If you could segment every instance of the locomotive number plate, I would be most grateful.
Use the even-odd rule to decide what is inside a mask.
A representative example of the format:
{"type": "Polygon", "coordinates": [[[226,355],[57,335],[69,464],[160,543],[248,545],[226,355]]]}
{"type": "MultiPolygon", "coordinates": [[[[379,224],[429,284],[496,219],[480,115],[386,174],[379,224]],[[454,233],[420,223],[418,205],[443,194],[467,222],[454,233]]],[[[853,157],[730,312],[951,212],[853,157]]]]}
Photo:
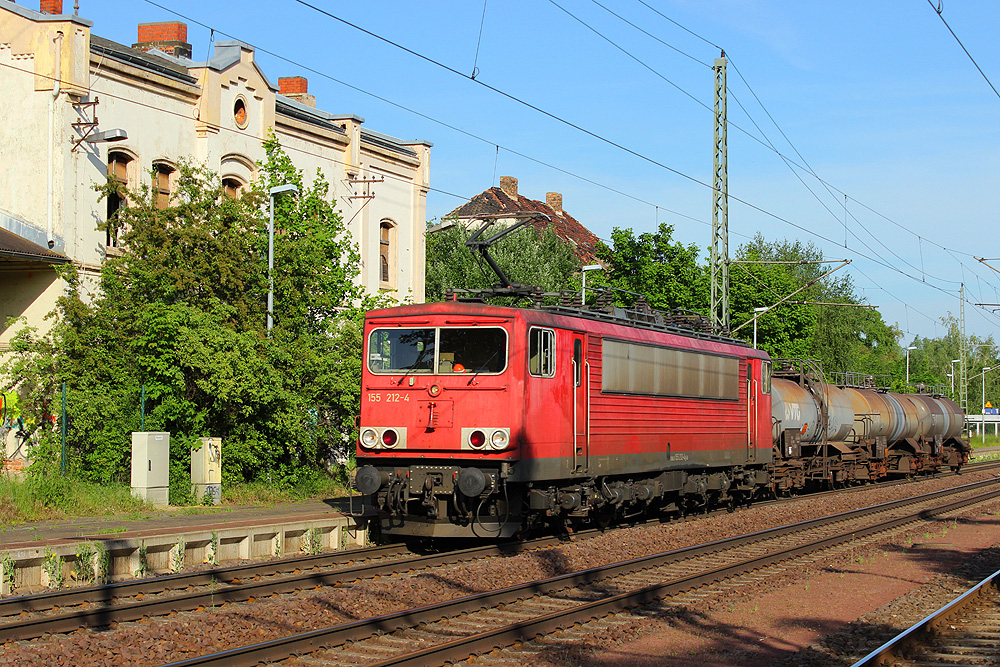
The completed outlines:
{"type": "Polygon", "coordinates": [[[409,394],[403,393],[392,393],[394,392],[382,393],[372,392],[368,394],[368,402],[379,403],[381,402],[390,403],[410,402],[409,394]]]}

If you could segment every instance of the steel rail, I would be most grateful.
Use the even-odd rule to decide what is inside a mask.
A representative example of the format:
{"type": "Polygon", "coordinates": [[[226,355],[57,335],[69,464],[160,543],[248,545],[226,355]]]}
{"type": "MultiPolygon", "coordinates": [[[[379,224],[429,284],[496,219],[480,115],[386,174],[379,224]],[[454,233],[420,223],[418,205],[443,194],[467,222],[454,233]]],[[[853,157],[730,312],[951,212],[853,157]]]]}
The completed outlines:
{"type": "Polygon", "coordinates": [[[312,568],[350,563],[359,560],[401,555],[410,552],[404,545],[395,544],[371,548],[354,549],[323,554],[293,557],[199,571],[179,573],[100,585],[62,589],[29,595],[0,599],[0,617],[14,616],[26,612],[45,611],[54,607],[64,607],[85,604],[97,601],[109,603],[116,598],[124,598],[198,586],[232,582],[259,576],[312,568]]]}
{"type": "MultiPolygon", "coordinates": [[[[1000,579],[1000,571],[994,573],[946,605],[926,617],[887,642],[877,649],[852,665],[852,667],[882,667],[920,647],[929,645],[935,636],[939,635],[954,615],[972,606],[986,594],[996,595],[1000,579]]],[[[938,660],[943,665],[948,663],[938,660]]]]}
{"type": "Polygon", "coordinates": [[[668,595],[891,529],[1000,496],[998,480],[988,480],[907,499],[896,501],[687,548],[670,551],[509,587],[319,630],[294,635],[172,663],[163,667],[199,667],[226,665],[251,667],[261,662],[274,661],[368,637],[378,633],[389,633],[461,614],[498,606],[576,586],[590,584],[616,576],[782,536],[803,530],[841,522],[988,486],[994,487],[981,495],[884,521],[863,529],[857,529],[731,565],[653,585],[579,605],[569,610],[551,613],[465,637],[458,638],[418,651],[371,663],[372,667],[404,666],[415,667],[455,661],[615,611],[635,606],[668,595]]]}

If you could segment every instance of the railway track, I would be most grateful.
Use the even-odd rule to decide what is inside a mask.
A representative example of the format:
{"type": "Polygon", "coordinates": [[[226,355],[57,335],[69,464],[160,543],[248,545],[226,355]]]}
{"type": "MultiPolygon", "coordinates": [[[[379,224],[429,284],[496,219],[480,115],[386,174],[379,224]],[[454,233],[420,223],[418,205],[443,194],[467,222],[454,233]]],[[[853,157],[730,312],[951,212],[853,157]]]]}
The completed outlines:
{"type": "Polygon", "coordinates": [[[117,623],[291,592],[428,568],[461,561],[513,554],[558,544],[566,538],[548,537],[523,542],[498,544],[427,554],[413,554],[407,546],[400,544],[270,561],[117,583],[101,586],[58,590],[41,594],[0,600],[0,616],[8,622],[0,622],[0,642],[27,639],[86,628],[104,627],[117,623]]]}
{"type": "MultiPolygon", "coordinates": [[[[48,634],[71,632],[83,628],[95,628],[183,611],[205,608],[357,580],[420,570],[461,561],[508,555],[557,545],[565,540],[564,536],[541,538],[514,543],[496,544],[429,554],[414,554],[407,546],[399,544],[277,560],[121,582],[100,586],[69,588],[33,595],[0,599],[0,642],[31,639],[48,634]]],[[[573,539],[583,539],[599,531],[589,530],[574,534],[573,539]]],[[[795,496],[757,503],[762,505],[799,499],[795,496]]],[[[992,462],[990,466],[978,466],[974,470],[1000,468],[1000,463],[992,462]]],[[[852,489],[814,493],[813,497],[852,489]]],[[[695,515],[693,520],[702,519],[706,515],[695,515]]]]}
{"type": "Polygon", "coordinates": [[[854,667],[935,667],[967,665],[997,665],[1000,661],[1000,572],[996,572],[951,602],[919,622],[856,663],[854,667]]]}
{"type": "Polygon", "coordinates": [[[720,581],[740,586],[740,579],[766,578],[796,562],[815,560],[819,551],[854,548],[888,530],[940,516],[1000,497],[1000,482],[990,480],[943,491],[680,550],[671,551],[527,583],[305,633],[174,663],[169,667],[189,667],[215,665],[255,665],[261,662],[287,661],[288,665],[342,666],[371,665],[380,667],[429,665],[456,662],[613,613],[720,581]]]}

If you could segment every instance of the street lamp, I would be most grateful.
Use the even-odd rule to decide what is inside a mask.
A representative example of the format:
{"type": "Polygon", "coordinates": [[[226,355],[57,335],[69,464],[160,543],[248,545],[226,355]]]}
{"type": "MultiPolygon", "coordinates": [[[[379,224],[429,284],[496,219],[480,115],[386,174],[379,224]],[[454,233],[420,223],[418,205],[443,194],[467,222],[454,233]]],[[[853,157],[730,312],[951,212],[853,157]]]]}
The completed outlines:
{"type": "Polygon", "coordinates": [[[581,298],[582,306],[586,307],[586,276],[588,271],[603,270],[604,266],[597,264],[593,265],[589,265],[581,267],[582,277],[582,283],[581,298]]]}
{"type": "Polygon", "coordinates": [[[757,321],[759,314],[764,312],[768,310],[768,307],[758,307],[753,309],[754,313],[758,314],[754,316],[753,344],[754,349],[758,348],[757,347],[757,321]]]}
{"type": "Polygon", "coordinates": [[[951,373],[949,376],[951,379],[951,395],[954,400],[954,364],[960,362],[962,359],[954,359],[950,361],[951,365],[951,373]]]}
{"type": "Polygon", "coordinates": [[[273,303],[274,281],[273,275],[274,263],[274,204],[275,196],[281,194],[289,192],[298,192],[298,187],[294,184],[283,184],[269,189],[269,211],[268,242],[268,268],[269,288],[267,300],[267,331],[270,332],[273,327],[273,303]]]}
{"type": "Polygon", "coordinates": [[[910,350],[918,349],[915,346],[910,346],[906,348],[906,381],[907,387],[909,384],[909,354],[910,350]]]}

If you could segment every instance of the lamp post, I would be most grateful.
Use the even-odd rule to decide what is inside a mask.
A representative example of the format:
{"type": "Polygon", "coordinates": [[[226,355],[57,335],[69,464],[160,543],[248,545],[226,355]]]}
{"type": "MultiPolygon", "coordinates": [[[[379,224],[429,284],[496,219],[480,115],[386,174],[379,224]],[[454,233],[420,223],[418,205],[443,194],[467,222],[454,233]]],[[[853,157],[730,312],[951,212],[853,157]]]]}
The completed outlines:
{"type": "Polygon", "coordinates": [[[274,281],[273,273],[274,265],[274,204],[275,196],[287,192],[298,192],[298,187],[294,184],[283,184],[269,189],[269,214],[268,237],[268,270],[269,288],[267,300],[267,329],[269,336],[273,326],[273,303],[274,281]]]}
{"type": "Polygon", "coordinates": [[[960,362],[962,359],[954,359],[950,361],[951,365],[951,373],[949,376],[951,379],[951,394],[953,400],[954,398],[954,364],[960,362]]]}
{"type": "Polygon", "coordinates": [[[754,350],[757,348],[757,320],[759,317],[759,313],[762,313],[768,310],[768,307],[758,307],[753,309],[753,313],[758,314],[754,316],[753,343],[754,350]]]}
{"type": "Polygon", "coordinates": [[[581,267],[582,277],[582,283],[581,298],[582,306],[586,306],[586,276],[588,271],[601,270],[605,267],[601,265],[596,264],[594,265],[589,265],[581,267]]]}
{"type": "Polygon", "coordinates": [[[914,346],[910,346],[906,348],[906,383],[909,387],[909,359],[910,355],[909,354],[910,350],[918,349],[914,346]]]}

